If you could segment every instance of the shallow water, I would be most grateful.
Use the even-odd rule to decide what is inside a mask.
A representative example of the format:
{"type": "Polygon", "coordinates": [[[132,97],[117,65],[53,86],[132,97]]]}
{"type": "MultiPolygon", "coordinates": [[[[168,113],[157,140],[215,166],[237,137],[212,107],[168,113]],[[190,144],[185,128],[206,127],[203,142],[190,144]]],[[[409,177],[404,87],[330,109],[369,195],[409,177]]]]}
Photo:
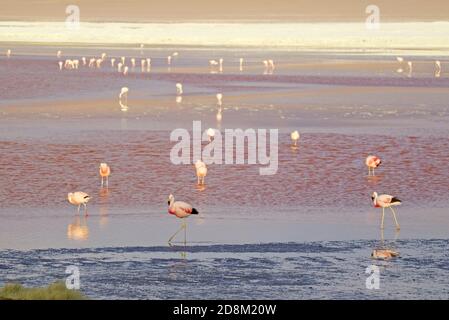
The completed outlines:
{"type": "MultiPolygon", "coordinates": [[[[272,52],[278,66],[273,75],[265,74],[260,61],[267,56],[248,50],[244,52],[248,68],[241,74],[235,67],[241,51],[193,50],[183,52],[169,71],[164,64],[168,48],[148,52],[154,59],[151,73],[132,70],[128,77],[119,76],[106,64],[103,70],[58,71],[54,47],[36,49],[24,47],[21,55],[8,60],[0,57],[0,74],[4,79],[0,94],[0,282],[19,281],[27,285],[42,285],[65,276],[65,267],[70,264],[81,265],[85,293],[94,298],[178,298],[177,294],[194,298],[411,298],[447,298],[447,240],[449,236],[448,202],[449,173],[446,165],[449,155],[448,108],[445,102],[449,97],[447,72],[436,79],[433,74],[433,57],[421,56],[411,77],[396,72],[397,64],[387,56],[272,52]],[[202,128],[279,128],[279,162],[276,176],[260,176],[261,165],[210,165],[204,189],[197,187],[193,165],[173,165],[170,161],[170,132],[177,127],[192,130],[192,120],[202,120],[202,128]],[[369,257],[372,249],[380,244],[379,210],[372,207],[369,197],[373,191],[397,195],[404,203],[397,209],[402,233],[393,235],[393,223],[389,212],[386,218],[385,238],[401,252],[401,258],[382,263],[382,290],[365,290],[365,268],[372,262],[369,257]],[[165,243],[180,223],[167,214],[167,198],[170,193],[198,208],[200,216],[188,218],[187,249],[169,248],[165,243]],[[77,216],[76,209],[66,202],[67,193],[76,190],[88,192],[93,198],[88,207],[89,217],[77,216]],[[369,154],[379,155],[383,162],[375,177],[368,178],[363,159],[369,154]],[[98,164],[108,162],[112,170],[109,189],[100,188],[98,164]],[[211,74],[206,60],[224,55],[226,63],[224,74],[211,74]],[[116,99],[121,86],[130,87],[128,112],[121,111],[116,99]],[[185,93],[181,103],[175,103],[174,83],[183,82],[185,93]],[[292,147],[288,132],[298,129],[302,134],[298,148],[292,147]],[[222,121],[216,121],[218,108],[215,97],[216,92],[223,92],[222,121]]],[[[139,54],[124,48],[99,48],[65,48],[75,57],[98,54],[108,50],[114,56],[139,54]]]]}
{"type": "Polygon", "coordinates": [[[74,265],[79,266],[81,291],[91,298],[102,299],[186,299],[276,299],[447,299],[449,295],[447,240],[409,240],[383,243],[388,247],[400,251],[401,257],[391,261],[376,261],[369,258],[371,250],[382,245],[376,241],[323,242],[241,245],[222,245],[178,247],[131,247],[84,249],[57,249],[22,251],[6,250],[0,251],[0,283],[17,281],[29,286],[43,285],[66,277],[65,271],[67,266],[74,265]],[[364,271],[370,264],[380,267],[380,289],[367,290],[365,283],[368,276],[364,271]]]}

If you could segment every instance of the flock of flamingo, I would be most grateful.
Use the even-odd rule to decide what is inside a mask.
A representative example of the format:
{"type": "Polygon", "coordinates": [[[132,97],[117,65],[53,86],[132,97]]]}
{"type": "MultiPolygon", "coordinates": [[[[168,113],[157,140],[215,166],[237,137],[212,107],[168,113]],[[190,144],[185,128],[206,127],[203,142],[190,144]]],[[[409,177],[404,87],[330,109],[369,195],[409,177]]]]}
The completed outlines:
{"type": "MultiPolygon", "coordinates": [[[[400,227],[393,207],[402,204],[401,200],[394,196],[383,194],[379,195],[375,192],[370,196],[374,207],[378,208],[382,208],[381,229],[384,229],[385,208],[391,209],[397,231],[400,227]]],[[[90,58],[82,57],[81,62],[77,59],[61,61],[58,62],[60,70],[65,69],[71,70],[78,69],[80,65],[92,68],[100,68],[107,57],[107,53],[103,53],[100,58],[90,58]]],[[[180,201],[175,201],[174,195],[170,194],[168,200],[168,213],[182,219],[199,213],[191,204],[180,201]]],[[[78,214],[83,206],[84,212],[87,216],[87,203],[91,200],[91,196],[84,192],[78,191],[72,193],[68,193],[67,198],[69,203],[78,207],[78,214]]],[[[197,160],[195,167],[198,185],[204,185],[206,176],[208,171],[206,164],[201,160],[197,160]]],[[[371,155],[366,158],[365,163],[368,168],[368,176],[375,176],[374,172],[382,163],[381,158],[371,155]]],[[[107,163],[101,163],[99,169],[99,174],[101,178],[101,187],[109,187],[108,178],[111,173],[111,169],[107,163]]],[[[126,57],[121,57],[116,65],[116,58],[110,58],[111,67],[117,68],[117,72],[123,73],[125,76],[129,71],[129,67],[126,63],[126,57]]],[[[371,255],[375,258],[385,259],[397,256],[397,253],[388,249],[375,249],[371,255]]],[[[409,75],[411,76],[414,64],[410,61],[406,61],[401,57],[396,57],[396,61],[402,65],[396,72],[401,73],[404,71],[402,67],[404,63],[407,65],[409,75]]],[[[123,110],[127,105],[127,101],[129,88],[123,87],[120,92],[119,97],[119,102],[123,110]]],[[[209,60],[209,64],[213,71],[223,72],[223,58],[217,60],[209,60]]],[[[265,68],[265,73],[273,73],[275,68],[274,61],[270,59],[262,61],[265,68]]],[[[142,71],[150,71],[151,65],[151,58],[142,58],[140,62],[142,71]]],[[[292,148],[297,148],[300,135],[298,131],[293,131],[290,136],[292,143],[292,148]]],[[[184,229],[184,243],[186,243],[186,224],[183,219],[182,227],[168,240],[169,245],[176,235],[184,229]]],[[[177,100],[181,97],[184,92],[182,83],[175,83],[177,100]]],[[[442,67],[440,61],[435,61],[435,77],[441,76],[442,67]]],[[[179,56],[177,51],[167,57],[167,65],[170,66],[173,60],[179,56]]],[[[210,128],[206,131],[210,141],[215,137],[215,129],[210,128]]],[[[217,93],[216,98],[221,110],[223,94],[217,93]]],[[[239,58],[239,71],[243,70],[244,58],[239,58]]],[[[132,68],[136,67],[136,58],[129,59],[132,68]]],[[[11,58],[12,52],[9,48],[6,53],[7,58],[11,58]]],[[[58,51],[56,55],[59,60],[62,56],[62,52],[58,51]]],[[[221,111],[217,115],[217,120],[221,120],[221,111]]]]}

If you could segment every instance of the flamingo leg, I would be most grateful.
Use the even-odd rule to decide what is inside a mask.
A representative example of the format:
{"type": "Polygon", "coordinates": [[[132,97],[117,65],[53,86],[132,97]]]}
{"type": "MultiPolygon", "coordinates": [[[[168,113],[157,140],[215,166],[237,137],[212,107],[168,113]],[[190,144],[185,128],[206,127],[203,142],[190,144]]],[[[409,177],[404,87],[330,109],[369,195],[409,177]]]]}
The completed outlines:
{"type": "Polygon", "coordinates": [[[384,228],[384,222],[385,208],[382,208],[382,214],[381,227],[382,231],[384,228]]]}
{"type": "Polygon", "coordinates": [[[392,211],[396,226],[396,229],[399,230],[400,228],[395,212],[393,208],[391,207],[390,206],[391,211],[392,211]]]}
{"type": "Polygon", "coordinates": [[[101,177],[101,187],[103,187],[103,177],[101,177]]]}
{"type": "Polygon", "coordinates": [[[78,215],[80,212],[80,208],[81,204],[79,204],[78,207],[78,215]]]}
{"type": "Polygon", "coordinates": [[[106,187],[108,187],[108,177],[106,177],[106,187]]]}
{"type": "Polygon", "coordinates": [[[183,221],[183,223],[179,229],[169,238],[168,243],[170,244],[172,240],[173,240],[176,235],[184,229],[185,229],[185,224],[183,221]]]}
{"type": "Polygon", "coordinates": [[[183,222],[184,234],[184,246],[186,246],[186,242],[188,241],[186,241],[187,227],[186,229],[187,225],[186,222],[183,222]]]}

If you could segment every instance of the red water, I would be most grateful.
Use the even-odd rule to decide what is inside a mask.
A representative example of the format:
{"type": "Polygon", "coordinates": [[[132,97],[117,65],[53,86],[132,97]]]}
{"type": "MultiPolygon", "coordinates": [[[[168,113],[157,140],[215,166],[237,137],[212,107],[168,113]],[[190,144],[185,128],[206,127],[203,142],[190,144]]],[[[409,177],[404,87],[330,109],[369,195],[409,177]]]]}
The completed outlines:
{"type": "Polygon", "coordinates": [[[265,206],[291,207],[302,206],[330,206],[336,208],[370,206],[370,194],[374,191],[396,195],[407,205],[424,206],[447,203],[449,186],[449,171],[446,166],[449,155],[449,139],[438,137],[405,137],[329,134],[307,134],[302,136],[299,149],[293,150],[288,136],[281,136],[279,150],[279,169],[277,174],[270,176],[259,176],[260,165],[210,165],[204,190],[198,189],[193,165],[171,165],[169,154],[174,143],[169,141],[169,132],[132,131],[128,132],[107,131],[62,138],[56,144],[37,139],[11,142],[0,141],[0,203],[2,207],[51,207],[66,204],[66,193],[78,190],[87,192],[93,196],[92,204],[107,200],[110,206],[127,206],[131,207],[164,206],[170,193],[174,193],[176,197],[212,206],[231,205],[244,207],[265,206]],[[382,158],[383,164],[376,172],[376,177],[368,179],[364,159],[369,154],[375,154],[382,158]],[[100,191],[99,162],[107,162],[112,169],[109,191],[100,191]]]}

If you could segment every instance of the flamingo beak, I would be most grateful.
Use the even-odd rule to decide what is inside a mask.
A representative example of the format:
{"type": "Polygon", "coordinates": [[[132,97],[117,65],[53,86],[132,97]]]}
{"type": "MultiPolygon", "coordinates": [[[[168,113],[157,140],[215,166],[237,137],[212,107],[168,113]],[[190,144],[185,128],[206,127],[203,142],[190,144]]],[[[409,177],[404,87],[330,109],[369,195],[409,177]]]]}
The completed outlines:
{"type": "Polygon", "coordinates": [[[168,201],[168,205],[170,205],[170,201],[168,201]]]}

